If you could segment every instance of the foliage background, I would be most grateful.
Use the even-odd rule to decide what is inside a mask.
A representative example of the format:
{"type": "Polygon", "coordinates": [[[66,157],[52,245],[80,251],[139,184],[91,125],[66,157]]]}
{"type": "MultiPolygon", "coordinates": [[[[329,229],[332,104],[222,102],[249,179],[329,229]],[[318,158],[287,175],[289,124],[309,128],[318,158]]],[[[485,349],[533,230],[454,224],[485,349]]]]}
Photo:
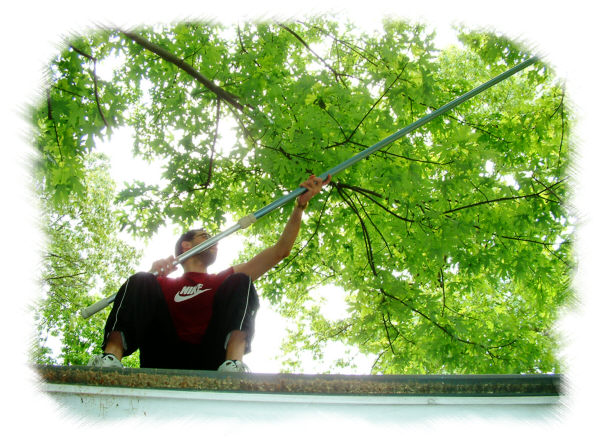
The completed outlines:
{"type": "MultiPolygon", "coordinates": [[[[449,117],[432,121],[419,133],[353,167],[350,173],[338,177],[329,195],[314,207],[300,238],[299,259],[294,256],[260,282],[262,293],[298,325],[285,346],[288,369],[301,370],[296,349],[305,349],[321,360],[323,343],[334,339],[376,355],[373,373],[559,372],[553,326],[559,309],[570,299],[571,227],[567,210],[568,116],[564,92],[547,66],[538,66],[487,92],[482,101],[465,103],[449,117]],[[308,289],[327,281],[346,289],[350,316],[332,323],[322,316],[308,289]]],[[[88,167],[85,163],[97,137],[109,136],[112,128],[127,123],[136,127],[136,152],[146,158],[167,161],[163,186],[136,182],[116,197],[119,224],[135,234],[149,237],[166,218],[186,227],[199,215],[214,231],[222,226],[226,212],[238,216],[258,209],[296,183],[302,174],[324,170],[480,83],[480,71],[492,76],[527,57],[526,50],[508,40],[485,33],[467,32],[461,37],[468,50],[435,53],[431,35],[421,26],[386,21],[383,36],[360,38],[332,22],[314,18],[306,22],[238,26],[225,44],[218,29],[190,24],[127,35],[94,34],[72,40],[50,72],[52,85],[45,104],[35,110],[33,122],[39,127],[36,143],[40,151],[39,176],[51,210],[61,211],[61,206],[84,194],[88,167]],[[152,56],[140,47],[153,48],[140,35],[190,63],[224,90],[216,88],[217,98],[154,50],[152,56]],[[238,123],[238,141],[227,155],[216,149],[220,122],[225,112],[238,123]],[[115,53],[130,57],[110,82],[102,82],[95,73],[96,61],[115,53]]],[[[241,260],[274,241],[286,216],[279,216],[252,228],[255,238],[241,260]]],[[[65,346],[66,352],[80,352],[66,361],[80,362],[88,336],[78,345],[65,346]]],[[[44,312],[62,313],[80,305],[71,298],[67,307],[46,305],[44,312]]],[[[351,357],[332,362],[331,370],[351,366],[351,357]]],[[[67,323],[45,319],[56,335],[67,323]]],[[[48,361],[42,346],[35,357],[48,361]]],[[[132,257],[113,257],[123,263],[132,257]]]]}

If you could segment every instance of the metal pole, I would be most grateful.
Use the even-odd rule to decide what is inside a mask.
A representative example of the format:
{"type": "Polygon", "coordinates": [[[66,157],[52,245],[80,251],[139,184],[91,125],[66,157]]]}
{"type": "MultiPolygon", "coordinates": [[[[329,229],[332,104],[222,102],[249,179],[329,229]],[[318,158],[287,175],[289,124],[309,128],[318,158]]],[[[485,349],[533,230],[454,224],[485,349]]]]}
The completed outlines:
{"type": "MultiPolygon", "coordinates": [[[[343,171],[362,159],[374,153],[382,148],[426,124],[430,121],[447,112],[489,88],[537,62],[538,57],[532,57],[457,98],[386,138],[364,150],[338,165],[320,175],[320,179],[325,180],[329,175],[333,176],[343,171]]],[[[267,214],[291,201],[306,191],[304,187],[299,187],[252,214],[241,219],[235,225],[207,240],[178,256],[175,260],[174,265],[178,265],[186,259],[207,249],[219,241],[242,228],[246,228],[267,214]]],[[[87,318],[113,302],[116,295],[111,296],[81,311],[83,317],[87,318]]]]}

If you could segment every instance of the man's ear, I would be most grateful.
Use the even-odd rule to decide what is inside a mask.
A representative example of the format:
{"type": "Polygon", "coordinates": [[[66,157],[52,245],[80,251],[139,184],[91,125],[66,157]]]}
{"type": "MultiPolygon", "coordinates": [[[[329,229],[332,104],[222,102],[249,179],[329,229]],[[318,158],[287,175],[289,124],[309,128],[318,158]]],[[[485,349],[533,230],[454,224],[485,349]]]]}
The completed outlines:
{"type": "Polygon", "coordinates": [[[181,248],[183,252],[185,252],[189,250],[192,246],[192,243],[189,241],[182,241],[181,244],[181,248]]]}

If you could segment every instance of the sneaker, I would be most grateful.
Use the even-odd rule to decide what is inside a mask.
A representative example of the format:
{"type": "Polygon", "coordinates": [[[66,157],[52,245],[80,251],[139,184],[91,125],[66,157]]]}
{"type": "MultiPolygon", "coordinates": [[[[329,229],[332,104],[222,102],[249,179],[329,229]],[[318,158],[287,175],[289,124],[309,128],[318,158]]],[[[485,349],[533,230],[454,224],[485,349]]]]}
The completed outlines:
{"type": "Polygon", "coordinates": [[[110,354],[105,354],[101,355],[96,355],[92,357],[88,363],[88,366],[110,368],[123,368],[122,363],[114,355],[110,354]]]}
{"type": "Polygon", "coordinates": [[[250,371],[248,366],[241,361],[233,360],[226,360],[218,369],[218,371],[223,372],[230,372],[249,373],[250,371]]]}

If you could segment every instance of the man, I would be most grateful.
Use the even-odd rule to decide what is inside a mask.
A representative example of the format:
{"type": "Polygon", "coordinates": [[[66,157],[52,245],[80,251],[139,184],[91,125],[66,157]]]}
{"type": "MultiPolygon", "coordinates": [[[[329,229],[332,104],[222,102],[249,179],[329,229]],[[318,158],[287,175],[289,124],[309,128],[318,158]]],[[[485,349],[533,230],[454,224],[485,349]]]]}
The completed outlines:
{"type": "MultiPolygon", "coordinates": [[[[183,261],[184,275],[178,278],[168,278],[167,274],[173,271],[174,257],[156,261],[149,273],[141,272],[131,276],[119,290],[105,327],[104,341],[102,347],[104,353],[91,359],[89,365],[103,367],[122,367],[121,359],[140,349],[140,367],[183,369],[193,369],[243,372],[250,371],[242,361],[244,355],[250,352],[254,329],[254,320],[259,303],[253,282],[289,255],[300,229],[302,214],[311,198],[320,192],[323,186],[330,182],[330,176],[324,181],[312,175],[300,185],[308,190],[297,198],[294,209],[277,243],[261,252],[249,261],[229,268],[218,274],[208,274],[208,267],[216,260],[217,244],[183,261]]],[[[180,237],[175,247],[175,255],[179,255],[208,239],[209,235],[202,229],[189,231],[180,237]]]]}

